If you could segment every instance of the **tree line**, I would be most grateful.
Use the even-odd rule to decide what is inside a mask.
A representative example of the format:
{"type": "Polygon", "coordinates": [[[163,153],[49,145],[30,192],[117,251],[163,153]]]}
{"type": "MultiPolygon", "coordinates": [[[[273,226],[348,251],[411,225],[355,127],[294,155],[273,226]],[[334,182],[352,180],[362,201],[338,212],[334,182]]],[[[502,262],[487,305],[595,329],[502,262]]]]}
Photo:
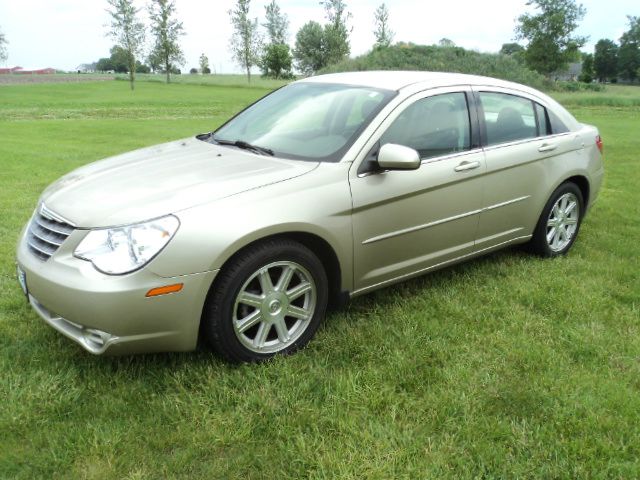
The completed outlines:
{"type": "MultiPolygon", "coordinates": [[[[518,16],[515,30],[515,40],[523,41],[524,45],[515,42],[503,44],[500,53],[510,56],[530,69],[550,79],[567,67],[569,63],[582,60],[581,81],[591,82],[594,78],[602,82],[620,79],[631,81],[640,80],[640,17],[628,16],[628,28],[619,39],[619,43],[609,39],[599,39],[593,53],[580,52],[589,38],[576,35],[575,31],[586,14],[586,9],[574,0],[530,0],[526,3],[533,10],[518,16]]],[[[324,23],[312,20],[303,25],[296,34],[293,49],[289,43],[289,20],[275,0],[266,5],[262,22],[250,15],[251,0],[236,0],[234,7],[228,13],[233,30],[229,45],[234,60],[245,72],[250,82],[253,67],[259,67],[263,75],[275,78],[292,78],[294,69],[307,76],[348,59],[351,51],[350,36],[352,29],[349,24],[353,17],[344,0],[319,0],[324,12],[324,23]]],[[[179,43],[180,37],[185,34],[183,24],[176,17],[175,0],[150,0],[146,7],[148,28],[141,18],[141,10],[134,6],[134,0],[107,0],[110,20],[107,34],[115,41],[109,57],[100,59],[95,69],[104,71],[129,72],[130,88],[134,88],[135,72],[164,72],[168,83],[172,73],[180,73],[179,67],[185,63],[184,55],[179,43]],[[151,46],[143,63],[147,30],[151,37],[151,46]]],[[[372,52],[391,47],[395,33],[389,28],[389,10],[383,2],[375,11],[373,21],[375,41],[372,52]]],[[[7,59],[6,38],[0,30],[0,62],[7,59]]],[[[200,72],[210,74],[209,60],[203,53],[199,60],[200,72]]],[[[441,39],[439,46],[443,48],[455,47],[454,41],[441,39]]]]}
{"type": "MultiPolygon", "coordinates": [[[[310,75],[327,66],[348,58],[351,50],[349,37],[351,32],[348,22],[352,17],[344,0],[321,0],[326,22],[322,25],[315,21],[308,22],[297,33],[293,50],[289,45],[289,20],[275,0],[265,6],[264,22],[260,23],[257,17],[251,18],[250,13],[251,0],[236,0],[235,7],[228,12],[233,29],[230,45],[233,58],[245,72],[250,82],[252,67],[259,67],[264,75],[275,78],[292,78],[294,66],[303,74],[310,75]]],[[[152,47],[146,58],[146,65],[140,61],[143,55],[147,28],[132,0],[108,0],[111,21],[107,34],[115,41],[109,57],[100,59],[96,64],[96,69],[102,71],[128,72],[130,83],[133,90],[136,72],[146,73],[150,71],[166,73],[168,83],[172,73],[180,73],[178,67],[184,64],[184,56],[179,44],[179,39],[184,33],[183,24],[175,18],[175,0],[151,0],[147,7],[149,28],[153,39],[152,47]]],[[[379,6],[374,15],[376,47],[390,46],[394,35],[389,26],[389,11],[384,3],[379,6]]],[[[201,73],[210,73],[208,58],[202,53],[199,63],[201,73]]],[[[190,72],[197,73],[193,67],[190,72]]]]}
{"type": "Polygon", "coordinates": [[[593,76],[601,82],[610,81],[614,81],[619,77],[628,81],[637,81],[640,77],[640,17],[636,16],[628,16],[628,30],[624,32],[620,39],[618,44],[612,40],[608,39],[601,39],[596,43],[595,48],[590,61],[585,58],[585,62],[592,65],[593,76]]]}
{"type": "Polygon", "coordinates": [[[582,62],[582,71],[579,80],[590,84],[595,78],[601,82],[615,81],[619,78],[632,82],[640,79],[640,17],[628,16],[628,27],[619,40],[619,44],[609,39],[601,39],[597,42],[593,53],[579,51],[589,38],[573,34],[586,13],[586,9],[574,0],[530,0],[526,5],[535,7],[536,12],[523,14],[518,17],[515,32],[516,40],[525,40],[526,46],[515,43],[503,43],[500,53],[512,56],[532,69],[549,78],[565,69],[570,62],[582,62]]]}
{"type": "MultiPolygon", "coordinates": [[[[146,25],[140,17],[140,9],[135,7],[132,0],[107,0],[109,6],[107,10],[111,19],[107,35],[111,37],[115,43],[109,59],[100,59],[96,68],[108,70],[112,69],[117,71],[121,65],[125,65],[128,72],[131,87],[133,91],[136,71],[144,71],[148,68],[140,63],[139,59],[143,53],[147,31],[146,25]],[[115,68],[104,68],[110,66],[115,68]]],[[[179,44],[179,39],[184,33],[182,22],[175,18],[175,0],[150,0],[147,6],[147,11],[150,31],[152,39],[152,46],[146,58],[152,70],[166,73],[166,83],[170,82],[170,74],[177,72],[177,66],[184,64],[184,55],[179,44]]]]}
{"type": "MultiPolygon", "coordinates": [[[[289,46],[288,16],[280,8],[275,0],[265,6],[265,20],[261,25],[257,17],[251,18],[250,13],[251,0],[237,0],[234,8],[228,12],[234,30],[229,44],[235,61],[245,71],[250,82],[252,66],[259,67],[264,75],[275,78],[288,78],[293,76],[292,70],[294,66],[304,75],[310,75],[332,64],[336,64],[348,57],[351,50],[349,37],[352,30],[348,24],[352,16],[344,0],[321,0],[320,4],[324,11],[325,23],[321,24],[312,20],[303,25],[297,33],[293,50],[289,46]],[[259,27],[264,27],[264,33],[259,27]]],[[[375,47],[385,47],[391,44],[394,34],[389,27],[389,12],[384,2],[375,10],[374,21],[376,42],[375,47]]]]}

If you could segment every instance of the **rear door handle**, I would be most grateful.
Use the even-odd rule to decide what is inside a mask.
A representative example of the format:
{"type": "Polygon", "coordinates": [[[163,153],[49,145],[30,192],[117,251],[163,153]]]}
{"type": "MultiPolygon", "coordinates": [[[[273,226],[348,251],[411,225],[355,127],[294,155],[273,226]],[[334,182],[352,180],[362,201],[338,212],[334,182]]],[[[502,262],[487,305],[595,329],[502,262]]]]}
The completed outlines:
{"type": "Polygon", "coordinates": [[[453,169],[457,172],[460,172],[475,169],[481,166],[479,161],[473,161],[471,162],[467,161],[463,161],[457,166],[453,169]]]}
{"type": "Polygon", "coordinates": [[[556,144],[546,144],[547,143],[544,144],[538,148],[538,151],[542,153],[545,152],[549,152],[554,150],[558,147],[557,146],[556,144]]]}

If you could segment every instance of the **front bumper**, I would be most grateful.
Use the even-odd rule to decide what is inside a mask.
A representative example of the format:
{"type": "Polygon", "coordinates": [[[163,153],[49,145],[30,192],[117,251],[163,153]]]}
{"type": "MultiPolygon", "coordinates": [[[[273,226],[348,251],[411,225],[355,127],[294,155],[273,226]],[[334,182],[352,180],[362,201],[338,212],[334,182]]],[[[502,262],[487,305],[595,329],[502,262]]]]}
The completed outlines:
{"type": "Polygon", "coordinates": [[[17,258],[19,267],[25,272],[29,303],[45,322],[93,354],[128,354],[165,351],[188,351],[196,348],[202,311],[207,293],[218,271],[213,271],[170,277],[157,276],[147,268],[125,275],[111,276],[100,273],[89,262],[73,257],[73,249],[86,232],[75,231],[52,257],[43,262],[29,251],[24,240],[24,232],[18,247],[17,258]],[[183,288],[180,292],[154,297],[145,297],[149,289],[182,282],[183,288]]]}

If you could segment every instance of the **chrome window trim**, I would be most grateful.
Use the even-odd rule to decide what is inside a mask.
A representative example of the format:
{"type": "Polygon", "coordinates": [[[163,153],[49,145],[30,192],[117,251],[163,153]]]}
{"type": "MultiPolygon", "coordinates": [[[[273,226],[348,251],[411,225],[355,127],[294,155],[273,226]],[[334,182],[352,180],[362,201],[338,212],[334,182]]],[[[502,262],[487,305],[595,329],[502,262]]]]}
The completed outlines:
{"type": "Polygon", "coordinates": [[[526,144],[538,141],[541,141],[558,137],[569,136],[574,132],[564,132],[564,133],[548,135],[546,136],[538,136],[538,137],[522,139],[510,142],[506,142],[493,145],[489,145],[482,148],[485,152],[508,147],[526,144]]]}
{"type": "MultiPolygon", "coordinates": [[[[356,155],[354,161],[351,162],[350,173],[353,168],[353,173],[348,174],[350,178],[360,178],[375,174],[386,173],[388,170],[373,172],[357,173],[362,163],[366,161],[367,156],[375,144],[404,110],[416,102],[423,99],[440,95],[454,93],[461,93],[467,96],[471,95],[472,89],[471,85],[467,84],[461,84],[442,87],[432,87],[412,93],[404,98],[399,96],[395,99],[398,103],[394,105],[392,100],[385,108],[390,107],[391,111],[388,112],[385,117],[380,119],[370,135],[356,155]]],[[[432,157],[421,160],[421,164],[436,159],[443,160],[448,157],[480,151],[482,148],[476,148],[437,157],[432,157]]],[[[471,114],[469,102],[467,99],[467,110],[469,115],[471,114]]],[[[472,130],[474,126],[470,124],[472,130]]]]}
{"type": "MultiPolygon", "coordinates": [[[[469,155],[481,153],[483,152],[483,148],[475,148],[475,149],[458,152],[436,157],[432,157],[426,158],[421,160],[421,166],[446,160],[453,159],[469,155]]],[[[383,169],[385,170],[365,172],[358,174],[357,177],[360,178],[366,177],[372,175],[384,174],[392,171],[393,170],[383,169]]]]}

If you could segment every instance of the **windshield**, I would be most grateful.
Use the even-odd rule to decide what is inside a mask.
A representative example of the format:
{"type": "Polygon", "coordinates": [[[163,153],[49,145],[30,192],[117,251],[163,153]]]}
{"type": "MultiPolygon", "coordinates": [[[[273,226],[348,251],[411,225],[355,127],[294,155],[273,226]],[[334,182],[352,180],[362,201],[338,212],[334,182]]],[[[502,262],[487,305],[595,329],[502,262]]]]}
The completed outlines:
{"type": "Polygon", "coordinates": [[[294,83],[276,91],[253,104],[214,132],[213,141],[223,144],[240,146],[243,144],[266,151],[270,151],[279,157],[320,161],[338,161],[369,122],[396,93],[391,91],[346,85],[315,83],[294,83]]]}

